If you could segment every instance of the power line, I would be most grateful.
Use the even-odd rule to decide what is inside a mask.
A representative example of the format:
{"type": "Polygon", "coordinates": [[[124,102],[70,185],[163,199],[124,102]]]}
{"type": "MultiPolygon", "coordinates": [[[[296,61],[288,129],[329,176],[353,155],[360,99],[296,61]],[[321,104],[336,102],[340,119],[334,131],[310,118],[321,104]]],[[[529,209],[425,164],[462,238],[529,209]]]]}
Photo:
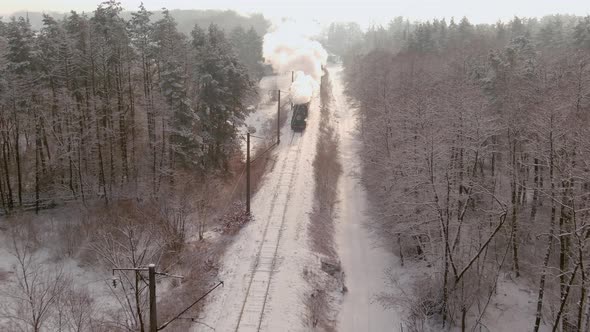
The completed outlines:
{"type": "Polygon", "coordinates": [[[179,317],[178,319],[190,320],[191,322],[203,325],[214,331],[215,331],[215,328],[201,321],[197,320],[197,318],[191,317],[179,317]]]}
{"type": "Polygon", "coordinates": [[[272,145],[263,152],[261,153],[252,160],[251,159],[250,163],[253,163],[261,157],[277,146],[277,143],[275,143],[272,145]]]}
{"type": "Polygon", "coordinates": [[[224,281],[220,281],[212,288],[203,295],[200,297],[185,309],[182,311],[176,316],[168,321],[158,328],[157,329],[158,331],[163,329],[165,328],[171,323],[175,320],[180,318],[180,316],[190,309],[214,290],[220,286],[224,285],[224,281]]]}
{"type": "Polygon", "coordinates": [[[138,274],[145,283],[145,281],[139,272],[148,271],[149,277],[149,281],[148,285],[149,289],[149,300],[150,332],[157,332],[157,324],[156,291],[156,282],[155,277],[156,275],[155,264],[149,264],[147,268],[143,267],[123,268],[112,268],[113,278],[113,286],[116,287],[116,280],[114,276],[115,271],[135,271],[136,282],[137,284],[137,280],[138,274]]]}

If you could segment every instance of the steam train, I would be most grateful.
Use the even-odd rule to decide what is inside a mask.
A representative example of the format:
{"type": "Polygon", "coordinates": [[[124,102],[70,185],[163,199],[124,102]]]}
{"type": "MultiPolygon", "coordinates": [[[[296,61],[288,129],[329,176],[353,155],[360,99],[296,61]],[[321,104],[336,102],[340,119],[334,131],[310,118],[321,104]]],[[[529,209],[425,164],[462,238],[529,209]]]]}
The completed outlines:
{"type": "Polygon", "coordinates": [[[293,131],[299,132],[303,131],[306,127],[306,122],[308,114],[309,106],[309,101],[308,103],[293,105],[293,112],[291,122],[291,127],[293,131]]]}
{"type": "MultiPolygon", "coordinates": [[[[293,112],[291,122],[291,126],[292,130],[297,132],[302,132],[306,127],[306,121],[308,116],[309,106],[310,102],[301,104],[297,104],[293,106],[293,112]]],[[[328,73],[325,67],[322,64],[321,69],[323,73],[322,78],[322,83],[327,76],[326,74],[328,73]]]]}

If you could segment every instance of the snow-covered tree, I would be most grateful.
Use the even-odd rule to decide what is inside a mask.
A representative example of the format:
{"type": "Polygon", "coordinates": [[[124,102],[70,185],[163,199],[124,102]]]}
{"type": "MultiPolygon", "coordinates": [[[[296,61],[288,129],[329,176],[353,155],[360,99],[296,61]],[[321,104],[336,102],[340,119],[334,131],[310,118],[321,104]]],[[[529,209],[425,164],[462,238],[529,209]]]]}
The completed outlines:
{"type": "MultiPolygon", "coordinates": [[[[353,51],[345,61],[349,92],[358,100],[362,143],[363,179],[372,201],[373,226],[389,248],[394,248],[407,260],[408,256],[425,261],[432,272],[416,286],[422,290],[428,285],[425,297],[417,300],[415,310],[441,325],[454,324],[465,328],[476,328],[486,313],[487,303],[494,296],[498,277],[505,274],[538,282],[536,316],[529,324],[537,332],[543,321],[557,329],[582,331],[588,328],[588,275],[584,268],[590,261],[587,251],[588,189],[590,155],[585,147],[590,138],[587,127],[590,90],[590,55],[584,45],[585,19],[556,16],[538,20],[515,17],[509,24],[473,25],[463,18],[458,25],[452,19],[447,29],[440,23],[419,23],[410,25],[408,42],[401,46],[377,48],[365,54],[353,51]]],[[[363,43],[371,48],[377,37],[378,27],[366,32],[363,43]]]]}
{"type": "Polygon", "coordinates": [[[196,49],[198,58],[197,63],[197,77],[199,89],[199,95],[197,103],[197,109],[200,119],[207,164],[214,167],[222,167],[227,169],[227,162],[237,143],[237,129],[242,125],[248,111],[243,102],[246,95],[252,88],[252,83],[244,66],[238,59],[224,33],[216,25],[211,25],[205,37],[199,30],[193,32],[193,44],[196,49]]]}

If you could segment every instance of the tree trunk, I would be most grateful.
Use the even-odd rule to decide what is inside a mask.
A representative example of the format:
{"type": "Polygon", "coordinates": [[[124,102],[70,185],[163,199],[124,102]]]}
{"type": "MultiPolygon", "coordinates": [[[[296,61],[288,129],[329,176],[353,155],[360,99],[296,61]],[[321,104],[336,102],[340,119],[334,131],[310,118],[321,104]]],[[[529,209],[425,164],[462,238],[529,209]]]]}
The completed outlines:
{"type": "Polygon", "coordinates": [[[164,172],[164,162],[166,154],[166,122],[164,118],[162,118],[162,141],[161,152],[159,170],[160,175],[158,180],[157,189],[155,190],[159,191],[159,190],[164,172]]]}
{"type": "Polygon", "coordinates": [[[156,170],[157,166],[156,129],[153,101],[151,93],[151,80],[150,65],[144,54],[142,54],[142,58],[144,82],[144,97],[146,108],[148,136],[149,146],[152,157],[151,167],[152,177],[152,194],[155,195],[157,190],[157,174],[156,170]]]}
{"type": "Polygon", "coordinates": [[[132,137],[131,146],[131,158],[132,174],[135,187],[135,191],[137,191],[138,179],[138,172],[136,158],[136,147],[135,114],[134,89],[133,91],[131,72],[131,61],[128,61],[128,69],[127,67],[128,75],[128,88],[130,108],[131,126],[131,133],[132,137]]]}
{"type": "Polygon", "coordinates": [[[144,332],[145,331],[143,319],[143,314],[141,306],[140,290],[141,286],[139,283],[139,277],[144,278],[140,276],[138,271],[134,271],[135,275],[135,284],[134,291],[136,308],[139,321],[140,325],[140,332],[144,332]]]}
{"type": "Polygon", "coordinates": [[[22,186],[23,188],[22,179],[22,174],[20,158],[20,134],[18,116],[17,118],[16,113],[14,117],[15,123],[15,154],[17,170],[18,190],[18,196],[19,206],[23,207],[22,206],[22,186]]]}
{"type": "Polygon", "coordinates": [[[9,211],[7,210],[9,209],[6,203],[5,199],[5,195],[2,178],[2,174],[0,174],[0,202],[5,213],[8,214],[9,211]]]}
{"type": "Polygon", "coordinates": [[[40,132],[41,132],[40,127],[39,120],[37,115],[35,115],[36,128],[35,147],[35,213],[38,214],[40,207],[40,178],[39,174],[40,172],[40,155],[42,152],[40,132]]]}
{"type": "Polygon", "coordinates": [[[122,86],[123,84],[121,66],[117,64],[116,69],[116,75],[117,105],[117,109],[119,124],[119,138],[121,158],[122,168],[122,172],[121,176],[122,180],[122,183],[127,183],[129,177],[129,173],[127,143],[127,133],[126,114],[126,110],[124,111],[122,86]]]}
{"type": "Polygon", "coordinates": [[[562,196],[561,194],[562,202],[559,223],[559,231],[560,253],[559,257],[560,279],[560,293],[562,298],[565,292],[567,279],[566,272],[567,268],[569,264],[569,237],[567,234],[567,224],[566,207],[562,204],[566,204],[567,188],[567,181],[562,181],[562,196]]]}
{"type": "MultiPolygon", "coordinates": [[[[102,191],[107,206],[109,198],[108,198],[106,190],[106,181],[102,147],[102,134],[100,129],[102,124],[103,128],[105,120],[103,112],[99,113],[97,109],[96,100],[93,101],[93,106],[95,117],[96,144],[98,152],[98,192],[102,191]]],[[[93,98],[97,98],[96,85],[96,80],[94,60],[91,61],[92,72],[91,70],[92,90],[93,98]]]]}
{"type": "Polygon", "coordinates": [[[68,137],[67,138],[67,151],[69,167],[69,187],[75,200],[76,199],[77,201],[77,194],[74,185],[74,175],[72,153],[72,137],[71,137],[74,131],[70,130],[71,124],[70,120],[70,116],[68,116],[66,124],[67,128],[68,137]]]}
{"type": "MultiPolygon", "coordinates": [[[[550,195],[551,197],[551,209],[549,234],[546,252],[543,262],[543,267],[539,287],[539,291],[537,303],[536,317],[535,318],[534,332],[538,332],[542,316],[543,301],[545,288],[547,270],[553,246],[556,211],[555,200],[554,164],[553,134],[552,130],[550,133],[550,146],[549,169],[549,174],[551,189],[550,195]]],[[[536,166],[535,171],[535,178],[538,175],[536,166]]],[[[537,160],[534,165],[537,166],[537,160]]]]}
{"type": "Polygon", "coordinates": [[[13,197],[11,185],[10,180],[10,171],[8,163],[9,156],[7,154],[7,143],[5,140],[2,145],[3,159],[5,174],[5,178],[7,190],[7,196],[6,203],[8,209],[12,209],[14,207],[13,202],[13,197]]]}
{"type": "Polygon", "coordinates": [[[530,221],[533,225],[535,222],[538,202],[539,196],[539,160],[538,158],[534,158],[534,169],[533,190],[533,194],[531,206],[530,221]]]}
{"type": "Polygon", "coordinates": [[[561,301],[559,310],[557,314],[557,316],[553,325],[552,332],[555,332],[558,328],[561,317],[565,311],[565,309],[568,297],[574,280],[578,269],[580,265],[579,263],[575,265],[574,270],[571,275],[569,281],[564,289],[564,292],[561,298],[561,301]]]}
{"type": "Polygon", "coordinates": [[[516,278],[520,276],[519,268],[518,251],[518,238],[517,215],[518,211],[517,207],[518,203],[517,191],[516,160],[516,142],[515,139],[512,143],[512,177],[511,186],[512,192],[511,196],[512,210],[511,218],[512,224],[512,237],[513,265],[513,269],[515,272],[516,278]]]}

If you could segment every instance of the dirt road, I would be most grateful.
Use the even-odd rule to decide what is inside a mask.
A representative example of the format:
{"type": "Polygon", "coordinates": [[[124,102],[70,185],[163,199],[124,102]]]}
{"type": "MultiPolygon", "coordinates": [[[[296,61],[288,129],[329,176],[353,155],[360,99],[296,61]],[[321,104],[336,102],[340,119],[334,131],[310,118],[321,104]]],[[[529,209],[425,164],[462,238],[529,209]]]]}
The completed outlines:
{"type": "Polygon", "coordinates": [[[341,67],[331,67],[330,71],[332,78],[332,82],[334,101],[334,118],[338,128],[340,139],[341,162],[343,166],[343,174],[340,179],[339,186],[339,197],[336,241],[338,246],[338,252],[345,274],[345,278],[348,291],[344,298],[339,317],[338,331],[344,332],[363,331],[399,331],[399,317],[391,310],[385,310],[380,304],[375,302],[375,296],[381,292],[387,292],[391,291],[386,282],[385,271],[399,263],[397,257],[376,246],[366,227],[368,217],[365,212],[367,207],[367,198],[363,187],[359,182],[360,162],[357,152],[360,145],[356,133],[356,119],[354,109],[347,101],[344,91],[344,87],[341,67]]]}

